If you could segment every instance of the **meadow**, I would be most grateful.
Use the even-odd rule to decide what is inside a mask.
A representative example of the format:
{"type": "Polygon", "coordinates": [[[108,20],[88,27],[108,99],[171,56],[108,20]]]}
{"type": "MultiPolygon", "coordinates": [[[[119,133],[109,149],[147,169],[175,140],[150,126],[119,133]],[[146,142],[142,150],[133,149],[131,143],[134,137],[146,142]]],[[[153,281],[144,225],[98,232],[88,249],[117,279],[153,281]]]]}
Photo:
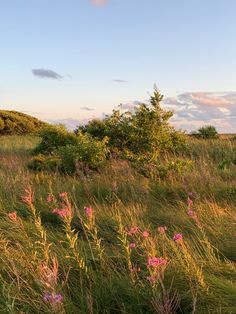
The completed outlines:
{"type": "Polygon", "coordinates": [[[39,138],[31,136],[1,136],[0,142],[0,313],[67,313],[71,314],[96,313],[150,313],[169,314],[173,313],[220,314],[236,314],[236,142],[233,137],[227,136],[212,140],[188,138],[187,146],[179,154],[167,153],[160,156],[160,176],[146,176],[126,160],[110,159],[102,170],[93,171],[87,175],[82,174],[68,175],[59,173],[31,171],[26,167],[31,157],[30,151],[38,144],[39,138]]]}

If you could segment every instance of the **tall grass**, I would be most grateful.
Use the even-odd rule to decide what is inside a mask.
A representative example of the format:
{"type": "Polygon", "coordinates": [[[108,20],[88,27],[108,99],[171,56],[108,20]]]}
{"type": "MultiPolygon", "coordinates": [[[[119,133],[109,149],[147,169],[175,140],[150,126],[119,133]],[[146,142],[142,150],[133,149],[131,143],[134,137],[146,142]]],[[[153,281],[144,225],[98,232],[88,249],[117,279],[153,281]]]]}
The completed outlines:
{"type": "Polygon", "coordinates": [[[181,169],[171,168],[164,178],[157,177],[149,178],[142,175],[126,161],[112,161],[103,171],[80,177],[63,176],[58,174],[28,172],[26,165],[30,157],[29,149],[33,148],[39,139],[27,137],[1,137],[0,142],[0,230],[0,313],[172,313],[236,313],[236,246],[235,235],[236,213],[236,166],[232,163],[223,169],[218,166],[225,159],[234,159],[235,142],[227,138],[208,141],[194,139],[189,140],[188,148],[179,154],[162,156],[159,161],[162,166],[181,160],[191,160],[191,166],[181,169]]]}

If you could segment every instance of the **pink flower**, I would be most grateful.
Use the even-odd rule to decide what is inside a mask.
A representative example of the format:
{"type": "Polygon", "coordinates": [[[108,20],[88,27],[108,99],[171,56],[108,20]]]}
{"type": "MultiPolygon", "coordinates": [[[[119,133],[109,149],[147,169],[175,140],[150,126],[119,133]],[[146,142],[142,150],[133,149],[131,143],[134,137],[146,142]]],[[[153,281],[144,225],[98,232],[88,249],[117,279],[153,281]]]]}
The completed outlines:
{"type": "Polygon", "coordinates": [[[70,213],[68,209],[67,208],[59,210],[58,215],[62,218],[69,217],[70,215],[70,213]]]}
{"type": "Polygon", "coordinates": [[[146,229],[145,232],[144,230],[142,234],[143,236],[145,238],[149,237],[149,233],[146,229]]]}
{"type": "Polygon", "coordinates": [[[135,248],[136,246],[136,244],[134,243],[130,243],[129,246],[131,249],[135,248]]]}
{"type": "Polygon", "coordinates": [[[195,212],[191,209],[190,208],[187,212],[187,214],[191,217],[195,216],[195,212]]]}
{"type": "Polygon", "coordinates": [[[11,212],[9,213],[8,214],[8,218],[12,221],[17,222],[17,213],[15,212],[11,212]]]}
{"type": "Polygon", "coordinates": [[[188,207],[192,207],[193,203],[193,202],[190,198],[189,196],[187,200],[188,207]]]}
{"type": "Polygon", "coordinates": [[[90,219],[93,217],[93,209],[90,207],[85,207],[86,216],[90,219]]]}
{"type": "Polygon", "coordinates": [[[154,257],[152,258],[149,257],[148,259],[147,266],[150,267],[156,267],[166,265],[168,261],[166,260],[168,259],[154,257]]]}
{"type": "Polygon", "coordinates": [[[61,192],[59,195],[62,199],[67,198],[67,192],[61,192]]]}
{"type": "Polygon", "coordinates": [[[128,235],[132,235],[136,234],[139,230],[140,229],[136,226],[132,227],[127,233],[128,235]]]}
{"type": "Polygon", "coordinates": [[[54,208],[52,212],[54,215],[54,213],[58,213],[59,209],[58,208],[54,208]]]}
{"type": "Polygon", "coordinates": [[[62,218],[70,217],[71,213],[67,208],[60,209],[56,208],[51,212],[54,213],[55,213],[62,218]]]}
{"type": "Polygon", "coordinates": [[[182,234],[178,233],[180,234],[175,234],[173,238],[174,241],[178,242],[182,242],[183,238],[182,234]]]}
{"type": "Polygon", "coordinates": [[[34,199],[34,193],[31,188],[30,186],[28,189],[25,189],[25,194],[26,195],[22,196],[22,201],[29,206],[32,206],[34,199]]]}
{"type": "Polygon", "coordinates": [[[54,200],[54,196],[52,194],[48,194],[47,199],[46,198],[47,202],[53,202],[54,200]]]}
{"type": "Polygon", "coordinates": [[[161,234],[165,234],[167,230],[167,227],[165,226],[162,226],[158,227],[158,232],[161,234]]]}

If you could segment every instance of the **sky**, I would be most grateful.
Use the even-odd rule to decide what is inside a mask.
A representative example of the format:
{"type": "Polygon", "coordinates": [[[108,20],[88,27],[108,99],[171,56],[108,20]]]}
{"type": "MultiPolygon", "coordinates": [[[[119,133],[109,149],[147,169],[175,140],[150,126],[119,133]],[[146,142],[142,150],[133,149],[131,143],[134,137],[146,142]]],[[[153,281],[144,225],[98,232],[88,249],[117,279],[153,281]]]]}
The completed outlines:
{"type": "Polygon", "coordinates": [[[78,0],[0,0],[1,7],[0,14],[0,108],[25,112],[45,120],[64,121],[71,124],[108,114],[121,103],[124,107],[131,108],[139,102],[146,102],[156,83],[164,97],[163,107],[172,109],[174,113],[171,123],[178,128],[189,131],[195,130],[203,125],[214,125],[219,132],[236,132],[236,42],[235,38],[236,22],[235,16],[236,8],[236,0],[78,0]]]}

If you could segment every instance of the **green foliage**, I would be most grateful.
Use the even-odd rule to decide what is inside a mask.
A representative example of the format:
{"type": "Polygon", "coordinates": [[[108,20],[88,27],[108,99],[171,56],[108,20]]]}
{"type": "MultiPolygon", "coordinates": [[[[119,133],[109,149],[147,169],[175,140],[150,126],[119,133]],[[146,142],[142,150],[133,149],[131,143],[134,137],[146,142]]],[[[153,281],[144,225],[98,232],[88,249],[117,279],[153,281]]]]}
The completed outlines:
{"type": "MultiPolygon", "coordinates": [[[[0,137],[0,149],[1,164],[0,171],[0,239],[1,243],[0,258],[0,313],[131,313],[220,313],[229,314],[235,313],[236,283],[236,245],[235,238],[236,190],[235,185],[236,167],[231,166],[223,172],[217,168],[219,161],[234,155],[235,141],[220,138],[210,141],[188,137],[188,148],[179,153],[160,154],[157,162],[159,174],[163,171],[163,179],[156,175],[145,177],[125,160],[110,160],[99,174],[94,172],[88,177],[78,177],[63,175],[58,172],[39,172],[27,171],[25,166],[30,158],[29,149],[38,144],[38,138],[28,137],[0,137]],[[167,266],[152,267],[148,265],[148,258],[155,258],[168,260],[167,266]],[[60,302],[52,302],[45,300],[45,296],[52,293],[63,298],[60,302]],[[30,183],[34,192],[32,205],[24,191],[30,183]],[[178,243],[172,239],[177,232],[183,234],[183,241],[178,243]],[[72,216],[59,216],[59,210],[69,212],[72,216]],[[92,207],[92,217],[83,207],[92,207]],[[81,268],[79,263],[82,258],[87,268],[81,268]],[[190,205],[196,216],[191,216],[188,212],[190,205]],[[162,234],[160,227],[167,229],[162,234]],[[138,229],[135,233],[129,232],[133,229],[138,229]],[[144,236],[144,231],[148,232],[148,237],[144,236]],[[193,203],[189,205],[189,196],[193,203]],[[136,247],[130,248],[131,242],[136,247]]],[[[69,148],[69,145],[57,149],[50,155],[41,156],[44,160],[56,158],[57,150],[69,148]]]]}
{"type": "Polygon", "coordinates": [[[215,127],[210,125],[208,126],[204,126],[200,128],[199,128],[197,132],[191,134],[199,138],[208,139],[213,139],[218,138],[218,133],[215,127]]]}
{"type": "Polygon", "coordinates": [[[42,129],[46,124],[38,119],[22,113],[14,111],[0,110],[0,135],[17,135],[34,133],[42,129]]]}
{"type": "Polygon", "coordinates": [[[76,145],[78,141],[78,140],[77,136],[73,133],[72,132],[68,132],[63,126],[50,126],[48,127],[43,129],[39,134],[40,138],[41,136],[41,141],[37,147],[33,150],[33,154],[37,155],[38,154],[42,154],[46,155],[51,154],[60,147],[70,145],[76,145]]]}
{"type": "Polygon", "coordinates": [[[148,160],[155,160],[162,151],[174,151],[185,144],[185,136],[169,125],[168,121],[173,114],[171,111],[167,111],[161,108],[160,103],[162,101],[163,97],[155,86],[153,95],[151,96],[149,104],[140,104],[133,113],[129,112],[122,113],[118,110],[114,110],[112,115],[106,117],[103,121],[97,120],[93,120],[84,127],[79,128],[82,132],[91,134],[92,136],[101,140],[106,135],[109,139],[109,144],[113,150],[118,151],[123,155],[126,150],[126,156],[131,155],[131,156],[136,155],[136,159],[140,155],[144,156],[148,160]]]}
{"type": "Polygon", "coordinates": [[[30,162],[28,163],[28,167],[30,170],[39,171],[51,171],[55,172],[56,170],[60,169],[61,162],[59,158],[56,156],[49,156],[41,155],[41,154],[32,158],[30,162]]]}
{"type": "Polygon", "coordinates": [[[105,138],[101,141],[96,140],[87,135],[78,134],[77,145],[69,145],[61,147],[56,151],[56,155],[60,158],[61,162],[61,166],[60,167],[63,172],[70,174],[72,174],[79,170],[86,172],[87,169],[95,170],[104,165],[108,153],[107,144],[107,138],[105,138]]]}
{"type": "Polygon", "coordinates": [[[73,174],[80,170],[86,171],[87,169],[95,170],[103,165],[108,154],[107,144],[108,140],[106,136],[102,141],[97,140],[89,135],[80,133],[75,134],[67,131],[64,127],[60,126],[56,127],[52,126],[42,130],[39,135],[42,137],[41,141],[33,151],[33,154],[37,156],[30,161],[29,168],[33,170],[58,170],[68,174],[73,174]]]}

